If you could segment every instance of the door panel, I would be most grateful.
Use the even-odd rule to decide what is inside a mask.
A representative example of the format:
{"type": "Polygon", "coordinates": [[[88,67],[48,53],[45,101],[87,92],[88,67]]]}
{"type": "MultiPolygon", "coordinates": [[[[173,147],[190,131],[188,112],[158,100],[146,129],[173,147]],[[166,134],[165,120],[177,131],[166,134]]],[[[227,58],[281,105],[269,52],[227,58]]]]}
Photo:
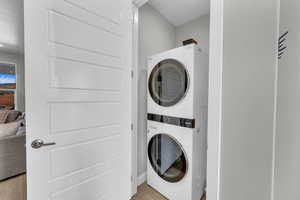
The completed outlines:
{"type": "Polygon", "coordinates": [[[81,102],[72,102],[68,103],[53,103],[50,107],[50,117],[51,125],[50,129],[51,133],[50,134],[59,132],[59,133],[67,131],[97,127],[105,126],[115,124],[120,124],[120,118],[118,114],[120,109],[120,102],[113,103],[97,102],[87,102],[89,103],[81,102]],[[69,120],[65,120],[66,117],[69,120]]]}
{"type": "Polygon", "coordinates": [[[80,63],[77,61],[73,61],[62,59],[52,59],[50,66],[51,70],[50,77],[50,83],[52,87],[60,88],[64,88],[89,89],[95,89],[110,90],[119,91],[121,86],[121,81],[122,73],[120,69],[114,70],[108,68],[100,67],[93,65],[84,63],[80,63]],[[69,76],[65,76],[66,73],[69,76]]]}
{"type": "Polygon", "coordinates": [[[26,78],[27,142],[28,200],[79,200],[83,199],[88,200],[104,199],[115,200],[130,199],[131,184],[130,180],[131,166],[130,142],[131,104],[131,72],[131,0],[87,0],[83,1],[75,0],[45,0],[41,1],[25,0],[25,34],[26,78]],[[41,139],[45,142],[55,142],[56,145],[35,149],[31,148],[31,142],[36,139],[41,139]]]}
{"type": "Polygon", "coordinates": [[[69,2],[88,11],[99,16],[101,16],[109,21],[114,22],[112,23],[120,24],[122,19],[121,18],[120,11],[123,9],[121,1],[115,1],[115,3],[114,3],[110,0],[102,0],[98,2],[99,1],[91,0],[85,0],[84,2],[81,0],[67,0],[67,2],[69,2]]]}
{"type": "Polygon", "coordinates": [[[119,45],[122,39],[122,38],[114,33],[94,25],[85,20],[81,21],[82,20],[69,16],[73,13],[68,13],[65,15],[52,11],[49,11],[49,36],[51,41],[57,43],[63,44],[91,51],[94,51],[98,53],[120,58],[122,49],[119,48],[119,45]],[[86,38],[83,41],[82,38],[86,38]]]}
{"type": "Polygon", "coordinates": [[[92,141],[84,143],[70,145],[55,149],[50,152],[50,159],[52,160],[51,165],[51,169],[50,174],[52,178],[60,177],[94,165],[101,162],[103,160],[110,160],[118,155],[118,147],[120,144],[120,139],[118,134],[112,138],[100,139],[95,139],[92,141]],[[78,160],[72,159],[75,157],[81,158],[79,163],[78,160]],[[96,155],[97,153],[98,157],[88,156],[91,155],[96,155]],[[106,149],[113,149],[107,153],[106,149]]]}

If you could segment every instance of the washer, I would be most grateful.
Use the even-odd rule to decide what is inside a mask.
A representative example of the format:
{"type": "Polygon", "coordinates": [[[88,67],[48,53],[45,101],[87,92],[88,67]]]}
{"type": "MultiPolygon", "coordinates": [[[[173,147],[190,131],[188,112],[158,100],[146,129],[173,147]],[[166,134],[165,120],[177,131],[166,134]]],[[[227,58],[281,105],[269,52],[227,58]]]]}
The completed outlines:
{"type": "Polygon", "coordinates": [[[174,117],[189,119],[196,119],[197,124],[198,113],[201,106],[207,106],[208,98],[208,56],[203,52],[200,49],[197,45],[192,44],[190,45],[181,47],[159,54],[153,56],[148,59],[148,113],[151,114],[174,117]]]}
{"type": "Polygon", "coordinates": [[[203,194],[205,185],[206,175],[206,136],[205,127],[203,130],[199,129],[189,128],[171,125],[153,121],[148,121],[148,152],[147,175],[147,183],[153,188],[170,200],[199,200],[203,194]]]}

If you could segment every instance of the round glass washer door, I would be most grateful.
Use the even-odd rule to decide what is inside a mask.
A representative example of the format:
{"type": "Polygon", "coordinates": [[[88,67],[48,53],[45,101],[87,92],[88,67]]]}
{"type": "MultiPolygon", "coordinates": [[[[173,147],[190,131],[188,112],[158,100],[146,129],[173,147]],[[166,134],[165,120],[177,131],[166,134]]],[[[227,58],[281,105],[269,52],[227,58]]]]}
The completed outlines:
{"type": "Polygon", "coordinates": [[[167,59],[160,62],[155,66],[150,75],[148,85],[150,94],[152,98],[155,102],[161,106],[167,107],[172,106],[178,103],[185,95],[188,89],[188,74],[183,64],[174,59],[167,59]]]}
{"type": "Polygon", "coordinates": [[[185,152],[181,146],[176,140],[169,136],[165,134],[159,134],[152,137],[148,145],[148,157],[151,165],[154,171],[163,179],[168,182],[174,183],[178,182],[183,179],[187,172],[187,160],[185,152]]]}

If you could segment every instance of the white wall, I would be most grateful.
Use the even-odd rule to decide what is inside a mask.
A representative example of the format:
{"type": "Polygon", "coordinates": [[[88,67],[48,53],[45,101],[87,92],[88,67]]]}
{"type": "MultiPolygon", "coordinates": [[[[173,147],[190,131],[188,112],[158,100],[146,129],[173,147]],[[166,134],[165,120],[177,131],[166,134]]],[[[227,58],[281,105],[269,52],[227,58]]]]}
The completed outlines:
{"type": "Polygon", "coordinates": [[[139,107],[138,114],[139,112],[138,123],[138,176],[140,176],[146,172],[147,154],[147,143],[146,124],[147,120],[146,116],[147,110],[146,102],[147,80],[146,74],[147,64],[147,58],[155,54],[171,49],[175,47],[175,27],[168,22],[168,21],[149,5],[145,4],[139,11],[139,91],[139,107]]]}
{"type": "Polygon", "coordinates": [[[24,18],[24,4],[23,0],[0,0],[0,16],[1,14],[0,23],[0,43],[4,45],[0,50],[0,62],[4,62],[15,63],[17,66],[16,70],[17,78],[17,101],[16,108],[21,111],[25,111],[25,83],[24,78],[25,80],[24,59],[24,18]]]}
{"type": "Polygon", "coordinates": [[[209,51],[209,33],[210,17],[211,16],[207,15],[191,21],[183,25],[176,27],[176,45],[177,47],[182,46],[182,41],[192,38],[196,40],[204,52],[208,53],[209,51]]]}
{"type": "Polygon", "coordinates": [[[19,54],[15,54],[3,52],[0,52],[0,62],[4,62],[15,63],[17,66],[16,70],[17,78],[17,101],[16,108],[21,111],[25,111],[25,82],[24,55],[19,54]]]}
{"type": "Polygon", "coordinates": [[[280,200],[284,199],[289,200],[299,200],[300,198],[300,148],[300,88],[300,59],[299,55],[300,49],[300,26],[299,21],[300,1],[290,0],[281,0],[281,7],[280,32],[283,33],[287,30],[290,30],[286,44],[288,47],[287,51],[279,62],[279,72],[277,114],[276,150],[275,179],[274,196],[274,200],[280,200]]]}
{"type": "MultiPolygon", "coordinates": [[[[216,88],[210,88],[210,99],[217,104],[210,104],[209,119],[209,152],[214,153],[210,148],[214,148],[220,138],[220,171],[212,171],[208,164],[209,176],[213,177],[220,172],[219,200],[270,200],[271,196],[272,157],[275,98],[275,86],[277,63],[276,59],[277,45],[277,17],[277,0],[221,0],[213,0],[213,7],[218,1],[223,11],[218,13],[213,12],[213,19],[221,20],[219,25],[223,26],[223,34],[212,38],[211,41],[218,40],[219,44],[213,48],[211,43],[211,49],[218,52],[218,48],[222,50],[221,55],[211,54],[210,62],[217,58],[218,62],[211,62],[211,72],[214,70],[221,73],[221,79],[214,79],[216,88]],[[221,106],[213,99],[220,97],[221,106]],[[218,130],[211,126],[220,123],[218,130]],[[216,136],[214,139],[210,135],[216,136]],[[220,96],[212,96],[216,94],[220,96]]],[[[219,162],[215,156],[209,160],[209,164],[219,162]],[[216,158],[216,162],[211,161],[216,158]]],[[[208,199],[217,200],[216,196],[209,194],[208,199]]],[[[208,187],[215,187],[218,193],[218,186],[212,185],[208,182],[208,187]]],[[[219,27],[214,26],[211,28],[222,31],[219,27]]],[[[212,77],[219,74],[211,74],[212,77]]],[[[215,166],[210,166],[215,170],[215,166]]]]}
{"type": "Polygon", "coordinates": [[[11,53],[24,54],[24,4],[24,0],[0,0],[0,11],[1,15],[0,20],[0,25],[1,29],[0,34],[0,43],[5,45],[3,49],[7,52],[11,53]]]}

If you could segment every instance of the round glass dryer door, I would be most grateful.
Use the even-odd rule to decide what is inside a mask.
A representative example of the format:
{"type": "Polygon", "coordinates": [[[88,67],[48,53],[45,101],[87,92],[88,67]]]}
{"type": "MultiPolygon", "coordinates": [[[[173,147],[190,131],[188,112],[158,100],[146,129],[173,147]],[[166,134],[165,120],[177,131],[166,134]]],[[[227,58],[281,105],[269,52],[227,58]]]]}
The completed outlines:
{"type": "Polygon", "coordinates": [[[188,75],[186,70],[184,66],[179,62],[173,59],[167,59],[160,62],[155,66],[150,75],[148,85],[150,94],[153,100],[158,104],[162,106],[167,107],[177,104],[185,95],[187,91],[188,87],[188,75]]]}
{"type": "Polygon", "coordinates": [[[165,134],[158,134],[153,137],[150,141],[148,145],[148,157],[151,165],[155,172],[163,179],[168,182],[173,183],[178,182],[186,175],[187,171],[187,159],[184,151],[180,144],[176,140],[165,134]]]}

